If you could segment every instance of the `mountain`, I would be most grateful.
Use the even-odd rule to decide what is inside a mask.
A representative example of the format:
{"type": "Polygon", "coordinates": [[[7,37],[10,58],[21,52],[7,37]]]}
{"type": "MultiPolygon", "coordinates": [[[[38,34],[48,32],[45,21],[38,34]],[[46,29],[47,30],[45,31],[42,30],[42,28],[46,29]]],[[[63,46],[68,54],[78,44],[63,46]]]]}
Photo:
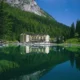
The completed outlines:
{"type": "Polygon", "coordinates": [[[39,7],[35,0],[7,0],[5,1],[11,5],[11,6],[19,8],[25,11],[33,12],[34,13],[41,16],[45,16],[45,12],[39,7]]]}
{"type": "MultiPolygon", "coordinates": [[[[45,16],[47,17],[37,15],[32,12],[21,10],[21,8],[14,7],[6,3],[0,3],[0,17],[1,15],[0,20],[0,39],[2,35],[3,40],[4,39],[15,40],[19,40],[20,38],[20,34],[23,33],[27,33],[42,34],[49,34],[51,38],[64,36],[66,38],[70,37],[69,36],[70,31],[69,27],[63,24],[58,22],[52,18],[51,19],[51,15],[50,17],[45,16]],[[2,7],[3,6],[5,7],[2,7]]],[[[48,14],[44,11],[47,16],[48,14]]]]}
{"type": "Polygon", "coordinates": [[[21,10],[31,12],[40,16],[48,17],[55,20],[54,18],[42,9],[39,7],[35,0],[5,0],[7,3],[14,7],[20,8],[21,10]]]}

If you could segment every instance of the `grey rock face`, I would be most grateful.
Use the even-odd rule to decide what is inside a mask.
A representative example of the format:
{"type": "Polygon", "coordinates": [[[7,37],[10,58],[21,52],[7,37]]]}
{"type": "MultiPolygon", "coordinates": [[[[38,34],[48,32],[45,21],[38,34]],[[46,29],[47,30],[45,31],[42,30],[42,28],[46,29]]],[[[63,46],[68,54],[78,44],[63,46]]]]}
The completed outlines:
{"type": "Polygon", "coordinates": [[[45,11],[42,11],[38,5],[37,4],[35,0],[6,0],[6,2],[10,4],[12,6],[17,7],[25,11],[33,12],[34,13],[41,16],[44,16],[43,12],[45,11]]]}

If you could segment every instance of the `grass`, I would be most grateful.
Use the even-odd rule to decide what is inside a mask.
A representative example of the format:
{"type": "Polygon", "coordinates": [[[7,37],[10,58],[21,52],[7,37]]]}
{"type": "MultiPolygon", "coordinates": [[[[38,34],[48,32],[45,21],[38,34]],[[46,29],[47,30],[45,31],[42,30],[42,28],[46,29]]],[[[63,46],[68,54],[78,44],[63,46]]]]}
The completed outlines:
{"type": "Polygon", "coordinates": [[[66,39],[65,43],[71,43],[76,44],[80,44],[80,38],[72,38],[67,40],[66,39]]]}

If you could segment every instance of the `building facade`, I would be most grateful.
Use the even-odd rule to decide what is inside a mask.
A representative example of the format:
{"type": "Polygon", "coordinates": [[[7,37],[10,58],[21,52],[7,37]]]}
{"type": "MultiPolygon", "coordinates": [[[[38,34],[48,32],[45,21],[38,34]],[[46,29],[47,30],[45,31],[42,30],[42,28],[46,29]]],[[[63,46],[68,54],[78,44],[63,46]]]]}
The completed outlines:
{"type": "Polygon", "coordinates": [[[31,35],[25,34],[21,34],[20,37],[20,42],[44,42],[49,43],[50,41],[50,36],[48,35],[31,35]]]}

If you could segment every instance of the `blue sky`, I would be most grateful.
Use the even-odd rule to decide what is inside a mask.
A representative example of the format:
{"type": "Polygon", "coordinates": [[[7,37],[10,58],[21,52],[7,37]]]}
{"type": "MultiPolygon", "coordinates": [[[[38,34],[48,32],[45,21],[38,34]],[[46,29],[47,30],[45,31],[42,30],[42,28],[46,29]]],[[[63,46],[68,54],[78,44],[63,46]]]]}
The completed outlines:
{"type": "Polygon", "coordinates": [[[73,22],[77,23],[76,22],[79,18],[80,20],[80,0],[36,0],[36,1],[40,7],[51,15],[53,16],[53,19],[54,17],[57,21],[70,26],[72,23],[73,22]]]}

